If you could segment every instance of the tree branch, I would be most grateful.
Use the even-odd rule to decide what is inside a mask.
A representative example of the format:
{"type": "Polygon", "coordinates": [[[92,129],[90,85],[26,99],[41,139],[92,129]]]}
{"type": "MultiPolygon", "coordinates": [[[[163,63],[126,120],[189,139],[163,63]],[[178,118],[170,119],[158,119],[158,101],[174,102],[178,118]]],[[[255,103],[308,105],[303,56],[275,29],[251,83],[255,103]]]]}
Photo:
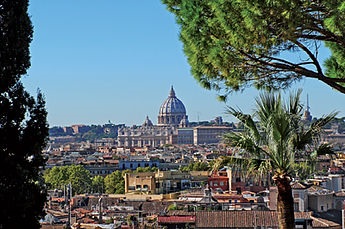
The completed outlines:
{"type": "Polygon", "coordinates": [[[295,44],[299,47],[310,57],[314,64],[316,68],[318,73],[322,75],[323,75],[321,66],[320,65],[317,59],[311,51],[305,46],[297,40],[296,39],[295,44]]]}

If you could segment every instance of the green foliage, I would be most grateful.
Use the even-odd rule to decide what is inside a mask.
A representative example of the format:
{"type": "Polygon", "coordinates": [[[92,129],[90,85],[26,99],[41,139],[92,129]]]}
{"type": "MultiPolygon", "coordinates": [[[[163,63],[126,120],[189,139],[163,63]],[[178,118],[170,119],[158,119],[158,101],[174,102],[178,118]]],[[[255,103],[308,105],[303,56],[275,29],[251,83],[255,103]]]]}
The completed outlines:
{"type": "Polygon", "coordinates": [[[76,136],[80,138],[85,141],[87,140],[92,141],[93,141],[97,139],[106,138],[116,138],[117,136],[117,128],[119,127],[113,124],[106,124],[104,125],[92,125],[90,126],[90,130],[85,133],[81,134],[79,134],[76,136]]]}
{"type": "Polygon", "coordinates": [[[124,171],[122,172],[118,170],[106,176],[104,180],[105,186],[105,192],[108,194],[124,194],[125,190],[124,187],[125,189],[124,173],[128,171],[124,171]]]}
{"type": "Polygon", "coordinates": [[[55,188],[59,189],[63,189],[64,186],[68,184],[69,180],[68,167],[66,166],[55,166],[54,168],[48,169],[44,172],[44,178],[47,185],[51,188],[55,189],[55,188]]]}
{"type": "Polygon", "coordinates": [[[177,22],[180,26],[180,39],[183,43],[184,51],[192,69],[192,73],[198,82],[207,89],[214,89],[220,92],[220,98],[224,100],[227,94],[253,85],[258,88],[285,88],[295,81],[303,77],[315,78],[345,94],[344,60],[345,54],[345,22],[345,9],[343,1],[339,0],[329,1],[290,0],[283,1],[273,0],[215,0],[211,1],[193,0],[162,0],[168,10],[174,14],[177,22]],[[321,58],[318,54],[320,46],[325,43],[331,52],[331,57],[325,62],[326,69],[325,73],[322,68],[321,58]]]}
{"type": "Polygon", "coordinates": [[[110,218],[105,220],[104,223],[107,224],[113,224],[114,223],[114,219],[115,218],[111,217],[110,218]]]}
{"type": "Polygon", "coordinates": [[[68,129],[65,133],[65,131],[62,127],[58,127],[56,126],[49,129],[49,136],[55,137],[60,136],[65,136],[72,135],[76,137],[77,141],[88,141],[92,142],[98,139],[107,138],[116,138],[117,136],[117,132],[119,127],[123,126],[124,124],[117,125],[113,124],[106,124],[102,125],[96,125],[84,126],[82,130],[78,133],[73,133],[73,132],[72,128],[68,129]]]}
{"type": "Polygon", "coordinates": [[[324,145],[319,145],[319,137],[323,128],[327,123],[331,122],[337,113],[333,112],[312,123],[307,127],[302,120],[303,112],[303,108],[300,102],[301,89],[294,94],[291,94],[289,102],[284,104],[280,94],[268,93],[262,93],[256,100],[256,110],[253,116],[231,108],[229,108],[228,112],[238,118],[245,125],[245,131],[241,133],[231,132],[224,136],[225,141],[231,145],[245,150],[237,153],[250,161],[247,165],[251,165],[253,170],[268,169],[278,176],[283,175],[290,175],[294,169],[295,159],[305,158],[307,157],[311,158],[314,152],[325,152],[329,153],[330,148],[324,145]],[[254,116],[259,121],[254,123],[254,116]]]}
{"type": "Polygon", "coordinates": [[[53,137],[58,136],[65,136],[69,134],[65,133],[62,127],[53,127],[49,129],[49,136],[53,137]]]}
{"type": "Polygon", "coordinates": [[[210,168],[209,164],[205,162],[193,162],[195,163],[191,163],[186,166],[183,167],[179,170],[188,172],[191,171],[208,171],[210,168]]]}
{"type": "Polygon", "coordinates": [[[154,172],[158,170],[158,168],[154,167],[150,167],[146,166],[148,167],[140,167],[136,168],[135,172],[134,170],[135,173],[146,172],[154,172]]]}
{"type": "Polygon", "coordinates": [[[29,48],[32,38],[33,28],[29,17],[27,13],[28,5],[28,1],[22,1],[15,0],[11,1],[2,1],[0,4],[0,13],[1,17],[0,26],[0,70],[0,77],[1,81],[0,88],[0,92],[4,92],[11,88],[20,81],[21,76],[27,74],[27,69],[31,66],[29,48]]]}
{"type": "Polygon", "coordinates": [[[72,187],[73,193],[78,194],[84,193],[86,192],[90,192],[91,186],[91,176],[90,172],[81,165],[70,165],[72,166],[68,166],[69,180],[69,181],[72,185],[72,187]]]}
{"type": "Polygon", "coordinates": [[[47,113],[45,109],[45,103],[43,95],[39,91],[36,99],[26,92],[20,80],[21,76],[26,74],[27,70],[30,66],[30,55],[29,48],[33,32],[31,22],[27,12],[28,8],[28,0],[5,0],[0,2],[0,152],[0,194],[1,206],[0,213],[1,217],[0,224],[0,228],[40,228],[38,220],[44,215],[43,208],[46,198],[46,192],[41,174],[41,168],[46,163],[41,153],[46,144],[48,134],[47,113]]]}
{"type": "Polygon", "coordinates": [[[65,185],[71,183],[72,187],[73,193],[78,194],[88,192],[90,192],[92,188],[92,184],[91,175],[89,171],[80,165],[72,165],[68,166],[57,166],[50,169],[46,170],[44,175],[45,181],[50,187],[50,188],[54,188],[63,189],[65,185]]]}
{"type": "Polygon", "coordinates": [[[102,194],[104,191],[105,184],[104,181],[104,177],[98,175],[92,178],[92,188],[93,192],[100,193],[102,194]]]}
{"type": "Polygon", "coordinates": [[[294,228],[293,199],[290,183],[292,174],[304,177],[313,170],[310,165],[310,161],[318,152],[329,153],[330,148],[322,144],[318,151],[320,135],[322,128],[334,118],[337,113],[332,113],[318,120],[307,126],[302,122],[303,110],[300,101],[301,89],[290,96],[288,103],[284,104],[280,94],[268,93],[261,94],[256,100],[256,110],[253,116],[229,107],[229,113],[239,119],[245,125],[245,131],[241,133],[231,132],[225,135],[224,139],[228,145],[242,149],[237,151],[237,157],[234,157],[233,164],[247,167],[248,171],[254,174],[271,172],[278,189],[278,195],[277,199],[278,211],[279,228],[294,228]],[[298,175],[294,170],[300,169],[298,175]],[[298,164],[296,164],[296,159],[299,159],[298,164]],[[255,117],[258,122],[253,121],[255,117]]]}
{"type": "Polygon", "coordinates": [[[136,225],[138,222],[138,220],[136,216],[134,215],[127,215],[127,220],[126,218],[128,225],[136,225]]]}
{"type": "Polygon", "coordinates": [[[167,209],[168,211],[177,210],[178,210],[177,204],[175,203],[171,204],[170,204],[167,209]]]}
{"type": "Polygon", "coordinates": [[[309,178],[313,178],[314,173],[315,175],[315,170],[314,163],[311,162],[313,161],[302,161],[298,163],[295,163],[294,165],[292,175],[299,178],[302,181],[304,181],[309,178]]]}
{"type": "Polygon", "coordinates": [[[222,156],[218,157],[219,158],[213,160],[209,163],[209,167],[210,167],[212,171],[216,171],[224,167],[224,166],[228,166],[229,165],[233,162],[231,157],[227,156],[222,156]]]}

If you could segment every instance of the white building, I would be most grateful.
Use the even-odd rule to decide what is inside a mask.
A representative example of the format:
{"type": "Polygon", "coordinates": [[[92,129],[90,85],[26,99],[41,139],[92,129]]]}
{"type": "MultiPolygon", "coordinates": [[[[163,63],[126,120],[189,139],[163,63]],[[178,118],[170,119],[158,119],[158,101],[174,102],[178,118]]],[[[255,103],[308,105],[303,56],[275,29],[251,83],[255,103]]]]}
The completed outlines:
{"type": "Polygon", "coordinates": [[[302,184],[298,182],[296,182],[291,186],[292,188],[292,193],[294,201],[294,210],[299,212],[303,212],[307,211],[308,205],[308,192],[307,187],[302,184]]]}
{"type": "Polygon", "coordinates": [[[219,143],[222,139],[222,135],[232,130],[232,128],[227,126],[198,126],[193,128],[193,144],[195,145],[208,144],[215,144],[219,143]]]}
{"type": "Polygon", "coordinates": [[[325,212],[331,209],[334,209],[333,203],[334,197],[333,199],[334,192],[330,190],[321,188],[315,189],[315,187],[312,187],[308,189],[308,206],[310,210],[317,212],[325,212]]]}

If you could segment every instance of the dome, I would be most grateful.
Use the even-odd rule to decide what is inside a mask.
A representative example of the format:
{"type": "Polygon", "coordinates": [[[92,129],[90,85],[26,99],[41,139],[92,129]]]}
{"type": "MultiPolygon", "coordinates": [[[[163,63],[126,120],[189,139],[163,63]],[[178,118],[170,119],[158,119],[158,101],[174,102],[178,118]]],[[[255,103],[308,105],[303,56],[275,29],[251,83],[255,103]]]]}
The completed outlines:
{"type": "Polygon", "coordinates": [[[187,118],[186,114],[186,110],[184,105],[181,100],[178,99],[175,94],[173,87],[172,86],[168,97],[163,103],[160,108],[158,118],[158,125],[179,125],[181,121],[183,118],[187,118]]]}
{"type": "Polygon", "coordinates": [[[143,124],[141,125],[144,127],[148,127],[151,126],[149,127],[153,126],[153,124],[147,115],[146,118],[143,124]]]}
{"type": "Polygon", "coordinates": [[[172,86],[170,92],[170,93],[168,98],[164,101],[160,108],[159,114],[186,114],[186,110],[184,104],[175,96],[175,92],[172,86]]]}

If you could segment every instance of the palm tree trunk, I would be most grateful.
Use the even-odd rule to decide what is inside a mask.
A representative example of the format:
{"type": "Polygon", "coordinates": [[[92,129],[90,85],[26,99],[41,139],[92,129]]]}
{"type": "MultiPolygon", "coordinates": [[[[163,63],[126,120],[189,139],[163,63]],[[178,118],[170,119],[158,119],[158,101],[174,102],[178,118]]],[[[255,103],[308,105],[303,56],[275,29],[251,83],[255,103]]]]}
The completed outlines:
{"type": "Polygon", "coordinates": [[[276,176],[275,179],[274,179],[278,189],[277,205],[278,215],[279,229],[291,229],[295,228],[294,219],[294,207],[293,202],[292,191],[290,183],[291,180],[289,176],[285,175],[283,176],[276,176]]]}

